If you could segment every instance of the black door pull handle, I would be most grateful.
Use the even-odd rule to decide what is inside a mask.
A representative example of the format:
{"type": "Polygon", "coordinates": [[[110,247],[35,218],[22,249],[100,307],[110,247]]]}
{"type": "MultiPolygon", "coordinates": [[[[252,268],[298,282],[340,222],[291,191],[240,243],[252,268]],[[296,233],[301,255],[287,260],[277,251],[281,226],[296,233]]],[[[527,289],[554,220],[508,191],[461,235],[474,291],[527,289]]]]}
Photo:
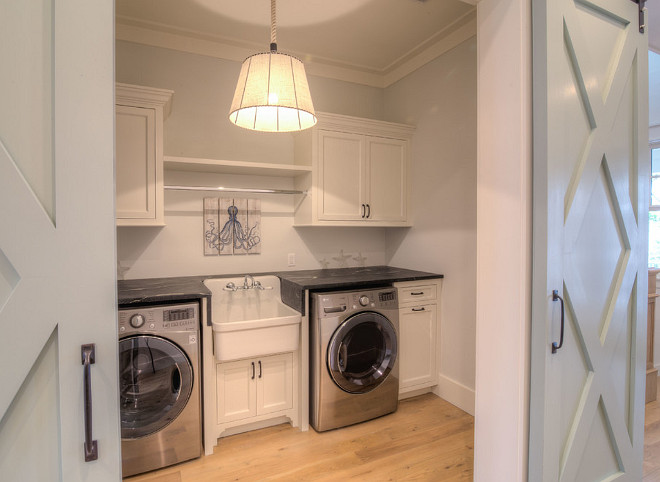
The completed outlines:
{"type": "Polygon", "coordinates": [[[557,290],[553,290],[553,296],[552,300],[555,301],[559,300],[561,302],[561,306],[560,337],[559,343],[555,342],[552,343],[552,353],[554,354],[562,347],[564,338],[564,301],[561,296],[560,297],[557,290]]]}
{"type": "Polygon", "coordinates": [[[84,430],[85,434],[84,451],[84,459],[86,463],[98,459],[98,448],[97,441],[92,438],[92,403],[91,380],[91,364],[95,364],[95,344],[87,344],[81,346],[81,351],[83,368],[84,388],[84,430]]]}

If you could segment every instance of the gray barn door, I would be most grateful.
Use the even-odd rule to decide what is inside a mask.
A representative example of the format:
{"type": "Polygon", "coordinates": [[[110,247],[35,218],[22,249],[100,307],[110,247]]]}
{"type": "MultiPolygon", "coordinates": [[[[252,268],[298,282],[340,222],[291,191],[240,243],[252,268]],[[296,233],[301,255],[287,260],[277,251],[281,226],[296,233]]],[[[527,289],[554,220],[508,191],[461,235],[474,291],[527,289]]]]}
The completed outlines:
{"type": "Polygon", "coordinates": [[[0,451],[0,479],[4,481],[116,481],[120,479],[117,337],[116,327],[113,135],[114,54],[114,2],[91,2],[87,0],[1,0],[0,5],[0,451]],[[83,373],[81,344],[96,343],[96,363],[91,366],[92,414],[92,438],[98,442],[99,459],[85,463],[83,448],[85,429],[83,421],[83,373]]]}
{"type": "Polygon", "coordinates": [[[532,357],[531,382],[529,480],[548,481],[641,480],[643,450],[647,284],[648,178],[648,94],[647,37],[639,31],[638,6],[630,0],[542,0],[533,2],[534,82],[534,203],[532,357]],[[565,326],[563,346],[552,354],[551,343],[560,343],[561,302],[564,306],[565,326]],[[553,300],[554,289],[559,297],[553,300]]]}

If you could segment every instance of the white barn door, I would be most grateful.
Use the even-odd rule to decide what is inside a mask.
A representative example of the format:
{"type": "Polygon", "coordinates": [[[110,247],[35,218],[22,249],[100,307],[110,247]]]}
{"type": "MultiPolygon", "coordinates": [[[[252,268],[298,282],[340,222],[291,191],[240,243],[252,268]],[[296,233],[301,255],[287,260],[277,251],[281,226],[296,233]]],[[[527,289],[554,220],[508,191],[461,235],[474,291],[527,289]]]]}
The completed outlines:
{"type": "Polygon", "coordinates": [[[648,175],[648,95],[647,36],[639,31],[638,6],[630,0],[541,0],[533,2],[534,80],[534,205],[532,350],[529,481],[641,480],[643,449],[647,288],[648,175]],[[552,343],[560,344],[561,306],[563,302],[565,323],[563,345],[553,354],[552,343]]]}
{"type": "Polygon", "coordinates": [[[7,481],[119,481],[120,471],[116,318],[113,137],[114,127],[114,2],[92,2],[85,0],[3,0],[0,4],[0,466],[0,479],[7,481]],[[98,442],[98,460],[84,462],[84,392],[81,344],[96,344],[95,364],[91,365],[92,438],[98,442]]]}

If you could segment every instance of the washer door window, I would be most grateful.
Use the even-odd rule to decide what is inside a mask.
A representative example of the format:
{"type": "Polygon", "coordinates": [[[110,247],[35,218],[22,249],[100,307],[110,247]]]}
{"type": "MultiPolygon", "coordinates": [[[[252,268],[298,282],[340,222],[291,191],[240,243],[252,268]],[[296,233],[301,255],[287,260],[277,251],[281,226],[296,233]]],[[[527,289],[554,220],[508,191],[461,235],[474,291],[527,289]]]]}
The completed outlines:
{"type": "Polygon", "coordinates": [[[361,312],[350,317],[337,328],[330,341],[328,348],[327,362],[331,377],[340,388],[349,393],[364,393],[373,390],[385,380],[393,368],[397,357],[397,341],[396,330],[390,321],[382,315],[374,312],[361,312]]]}
{"type": "Polygon", "coordinates": [[[181,412],[186,405],[192,391],[193,377],[192,367],[185,353],[175,344],[165,339],[149,335],[141,335],[122,339],[119,343],[120,398],[121,438],[132,439],[143,437],[158,431],[173,421],[181,412]]]}

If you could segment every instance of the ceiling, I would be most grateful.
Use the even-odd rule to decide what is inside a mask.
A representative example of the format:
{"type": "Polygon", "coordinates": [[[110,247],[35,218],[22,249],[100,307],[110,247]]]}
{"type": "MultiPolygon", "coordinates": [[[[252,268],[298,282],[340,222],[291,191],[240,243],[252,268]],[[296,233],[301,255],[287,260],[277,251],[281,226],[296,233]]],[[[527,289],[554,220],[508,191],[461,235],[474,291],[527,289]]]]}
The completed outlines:
{"type": "MultiPolygon", "coordinates": [[[[300,57],[305,63],[308,73],[382,87],[387,86],[476,33],[476,0],[280,0],[277,4],[277,50],[300,57]]],[[[266,0],[116,0],[117,39],[125,40],[241,61],[249,55],[268,50],[270,42],[270,2],[266,0]]]]}
{"type": "MultiPolygon", "coordinates": [[[[292,54],[302,59],[309,74],[316,75],[385,88],[429,61],[476,34],[476,0],[278,0],[277,5],[277,42],[279,51],[292,54]]],[[[266,0],[116,0],[117,39],[239,61],[252,54],[268,50],[270,41],[270,2],[266,0]]],[[[649,47],[660,54],[660,6],[648,3],[649,47]]]]}

